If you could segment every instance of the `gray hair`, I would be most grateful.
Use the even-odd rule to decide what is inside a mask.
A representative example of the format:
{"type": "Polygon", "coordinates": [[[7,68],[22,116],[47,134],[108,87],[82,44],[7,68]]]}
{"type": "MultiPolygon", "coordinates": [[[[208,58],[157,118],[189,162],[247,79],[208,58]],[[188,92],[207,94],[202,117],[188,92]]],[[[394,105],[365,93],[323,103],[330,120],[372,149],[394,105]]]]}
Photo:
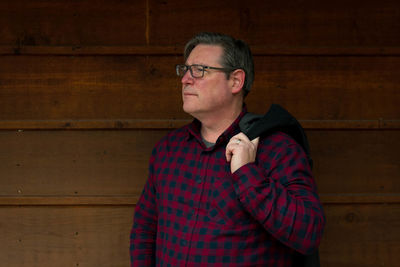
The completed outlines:
{"type": "MultiPolygon", "coordinates": [[[[224,34],[206,32],[202,32],[193,37],[186,45],[184,51],[184,56],[185,62],[192,51],[196,46],[200,44],[213,45],[218,45],[222,47],[225,53],[222,55],[220,64],[221,64],[223,68],[232,69],[240,69],[244,70],[245,74],[245,81],[243,87],[244,92],[244,96],[246,96],[250,90],[254,79],[254,67],[253,58],[249,46],[243,41],[224,34]]],[[[228,80],[231,72],[225,72],[228,80]]]]}

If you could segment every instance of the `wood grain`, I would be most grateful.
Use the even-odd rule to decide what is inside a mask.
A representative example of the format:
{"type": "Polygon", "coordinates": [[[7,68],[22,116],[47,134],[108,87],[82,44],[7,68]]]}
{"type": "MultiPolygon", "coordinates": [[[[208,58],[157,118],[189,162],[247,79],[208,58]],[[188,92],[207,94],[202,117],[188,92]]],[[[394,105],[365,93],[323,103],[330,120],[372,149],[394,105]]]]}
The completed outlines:
{"type": "Polygon", "coordinates": [[[156,131],[70,131],[42,132],[0,132],[2,147],[0,158],[2,162],[0,170],[1,195],[116,195],[133,194],[137,195],[141,192],[147,176],[148,161],[154,144],[165,133],[156,131]]]}
{"type": "Polygon", "coordinates": [[[63,1],[64,0],[48,1],[40,1],[18,0],[14,1],[0,1],[0,45],[14,45],[16,50],[26,45],[31,45],[35,46],[42,45],[56,46],[69,45],[79,46],[82,45],[111,45],[115,44],[136,45],[146,43],[145,34],[146,21],[145,4],[146,1],[115,1],[111,2],[103,0],[63,1]]]}
{"type": "Polygon", "coordinates": [[[180,83],[174,72],[174,65],[183,61],[181,54],[186,41],[199,31],[216,31],[230,34],[249,43],[253,51],[257,76],[253,89],[246,101],[249,111],[263,114],[271,103],[281,104],[300,120],[307,130],[314,160],[314,173],[327,218],[327,226],[320,250],[322,266],[397,266],[400,252],[400,185],[399,144],[400,130],[400,13],[398,0],[321,1],[313,0],[302,1],[212,0],[192,2],[148,0],[126,1],[85,0],[81,1],[47,1],[9,0],[0,2],[0,227],[0,261],[2,266],[129,266],[129,234],[133,211],[146,179],[148,159],[155,143],[168,131],[187,123],[191,118],[181,110],[180,83]]]}
{"type": "MultiPolygon", "coordinates": [[[[127,129],[131,130],[154,129],[172,130],[181,127],[186,124],[190,123],[193,119],[158,119],[146,119],[110,119],[106,120],[101,120],[0,120],[0,130],[16,130],[20,131],[27,130],[102,130],[106,129],[111,130],[118,130],[127,129]]],[[[375,130],[379,129],[386,130],[400,130],[400,120],[388,120],[381,119],[377,120],[298,120],[304,129],[311,130],[319,130],[323,129],[330,130],[342,130],[346,129],[361,130],[375,130]]]]}
{"type": "MultiPolygon", "coordinates": [[[[14,195],[0,196],[0,206],[71,206],[75,207],[80,206],[135,206],[140,198],[140,194],[135,195],[109,195],[97,196],[99,195],[85,196],[74,196],[64,195],[52,196],[46,195],[42,196],[38,195],[34,196],[14,195]]],[[[319,194],[320,199],[323,204],[328,205],[334,204],[337,205],[346,205],[363,204],[367,205],[378,204],[400,204],[400,194],[397,193],[393,194],[382,193],[384,194],[370,193],[360,193],[356,194],[352,193],[345,194],[341,193],[334,193],[330,194],[319,194]]]]}
{"type": "MultiPolygon", "coordinates": [[[[129,262],[128,250],[129,246],[129,232],[132,221],[133,207],[91,207],[0,207],[0,224],[3,230],[0,240],[0,261],[10,267],[37,266],[53,266],[55,262],[60,266],[127,266],[129,262]]],[[[327,216],[327,224],[320,249],[321,266],[396,266],[397,256],[400,251],[399,241],[400,204],[387,205],[324,205],[327,216]]]]}
{"type": "MultiPolygon", "coordinates": [[[[63,56],[115,56],[119,55],[126,56],[141,56],[145,55],[158,56],[181,56],[185,45],[170,45],[166,46],[154,45],[117,45],[109,46],[87,45],[52,46],[46,45],[25,45],[21,46],[9,45],[0,45],[0,55],[12,55],[16,56],[23,55],[50,56],[48,55],[63,56]]],[[[400,56],[400,48],[396,46],[373,46],[369,47],[357,46],[348,46],[344,47],[338,46],[311,47],[297,46],[284,46],[258,45],[251,45],[251,49],[253,56],[339,56],[361,56],[365,57],[388,56],[400,56]]]]}
{"type": "MultiPolygon", "coordinates": [[[[46,196],[59,195],[86,196],[139,195],[147,177],[148,162],[152,148],[161,137],[165,135],[167,130],[100,131],[0,131],[0,142],[2,146],[0,153],[0,180],[1,196],[11,195],[28,196],[33,195],[46,196]]],[[[400,176],[398,131],[380,131],[346,130],[326,131],[308,131],[314,165],[314,174],[321,194],[395,194],[400,192],[400,187],[396,177],[400,176]]]]}
{"type": "Polygon", "coordinates": [[[120,267],[129,265],[129,233],[132,223],[133,207],[120,207],[116,206],[110,207],[31,207],[0,207],[0,224],[2,231],[0,238],[0,261],[3,266],[18,267],[31,266],[35,267],[56,266],[105,266],[120,267]]]}
{"type": "Polygon", "coordinates": [[[320,193],[400,193],[400,186],[395,177],[400,177],[400,156],[398,152],[400,148],[400,144],[398,141],[400,135],[400,131],[311,131],[307,133],[311,149],[311,154],[314,161],[314,174],[318,184],[320,193]]]}
{"type": "Polygon", "coordinates": [[[37,1],[18,0],[14,1],[1,1],[0,6],[0,45],[14,45],[17,49],[26,45],[50,45],[54,46],[73,45],[79,46],[92,45],[118,45],[147,44],[168,45],[183,44],[195,33],[201,31],[211,31],[224,32],[246,40],[251,44],[266,44],[274,46],[398,46],[399,19],[398,2],[394,0],[382,1],[378,4],[372,0],[350,2],[343,0],[332,2],[324,2],[313,0],[294,2],[271,1],[265,2],[254,0],[247,1],[231,0],[218,1],[208,0],[183,4],[178,0],[164,1],[151,0],[111,2],[90,0],[80,1],[37,1]]]}
{"type": "MultiPolygon", "coordinates": [[[[181,110],[180,82],[174,73],[174,64],[181,62],[181,57],[161,56],[115,56],[101,57],[89,56],[85,57],[49,56],[38,57],[32,56],[4,56],[0,62],[0,120],[38,120],[139,119],[186,119],[190,117],[181,110]]],[[[274,57],[260,56],[255,59],[256,75],[254,86],[246,101],[251,112],[264,113],[271,103],[279,103],[285,107],[300,120],[395,120],[400,118],[398,104],[400,100],[400,57],[274,57]]]]}
{"type": "Polygon", "coordinates": [[[397,266],[400,249],[399,241],[400,239],[400,205],[391,205],[380,204],[376,205],[325,205],[324,207],[327,218],[327,223],[320,248],[321,266],[332,267],[336,266],[353,267],[397,266]]]}
{"type": "Polygon", "coordinates": [[[383,46],[398,46],[399,42],[398,34],[400,27],[398,20],[400,15],[397,11],[399,7],[398,2],[394,0],[378,2],[372,0],[360,1],[350,1],[342,0],[331,2],[313,0],[303,1],[259,1],[255,0],[245,1],[233,0],[215,1],[209,0],[183,5],[178,0],[166,1],[151,0],[149,25],[150,29],[150,44],[162,44],[167,45],[176,43],[183,44],[196,33],[200,31],[214,31],[227,33],[245,40],[251,44],[267,44],[273,46],[383,46]]]}

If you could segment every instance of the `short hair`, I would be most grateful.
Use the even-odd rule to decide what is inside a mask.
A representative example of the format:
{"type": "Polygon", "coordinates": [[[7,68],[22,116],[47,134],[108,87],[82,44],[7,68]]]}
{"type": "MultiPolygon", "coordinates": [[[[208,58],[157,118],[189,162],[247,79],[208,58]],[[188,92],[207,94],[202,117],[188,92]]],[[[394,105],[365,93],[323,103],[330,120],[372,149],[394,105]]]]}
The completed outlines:
{"type": "MultiPolygon", "coordinates": [[[[244,96],[246,96],[250,90],[254,79],[254,67],[253,58],[249,46],[243,41],[224,34],[207,32],[203,32],[198,34],[188,41],[185,47],[184,52],[184,56],[185,62],[192,51],[196,46],[200,44],[213,45],[218,45],[222,47],[224,52],[222,56],[220,64],[221,64],[223,68],[234,69],[240,69],[244,70],[245,74],[245,79],[243,87],[244,92],[244,96]]],[[[229,77],[231,72],[226,72],[227,80],[229,77]]]]}

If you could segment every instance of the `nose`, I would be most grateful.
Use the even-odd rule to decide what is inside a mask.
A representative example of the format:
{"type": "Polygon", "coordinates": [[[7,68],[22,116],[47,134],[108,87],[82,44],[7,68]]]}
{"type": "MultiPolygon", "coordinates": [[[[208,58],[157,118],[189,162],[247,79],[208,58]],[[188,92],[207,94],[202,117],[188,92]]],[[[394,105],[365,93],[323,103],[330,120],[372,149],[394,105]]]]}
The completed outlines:
{"type": "Polygon", "coordinates": [[[194,80],[192,76],[191,75],[190,70],[188,70],[184,75],[181,80],[181,82],[183,85],[188,84],[192,84],[194,80]]]}

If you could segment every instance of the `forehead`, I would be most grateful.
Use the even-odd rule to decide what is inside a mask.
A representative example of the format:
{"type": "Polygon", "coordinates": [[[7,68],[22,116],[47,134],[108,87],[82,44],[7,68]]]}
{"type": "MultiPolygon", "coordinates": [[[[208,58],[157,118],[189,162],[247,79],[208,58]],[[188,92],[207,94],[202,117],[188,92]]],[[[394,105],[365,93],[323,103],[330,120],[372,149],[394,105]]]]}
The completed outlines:
{"type": "Polygon", "coordinates": [[[186,64],[190,65],[195,64],[207,65],[214,66],[219,66],[220,64],[220,59],[223,53],[223,49],[221,46],[215,45],[211,45],[199,44],[192,50],[188,58],[187,59],[186,64]]]}

